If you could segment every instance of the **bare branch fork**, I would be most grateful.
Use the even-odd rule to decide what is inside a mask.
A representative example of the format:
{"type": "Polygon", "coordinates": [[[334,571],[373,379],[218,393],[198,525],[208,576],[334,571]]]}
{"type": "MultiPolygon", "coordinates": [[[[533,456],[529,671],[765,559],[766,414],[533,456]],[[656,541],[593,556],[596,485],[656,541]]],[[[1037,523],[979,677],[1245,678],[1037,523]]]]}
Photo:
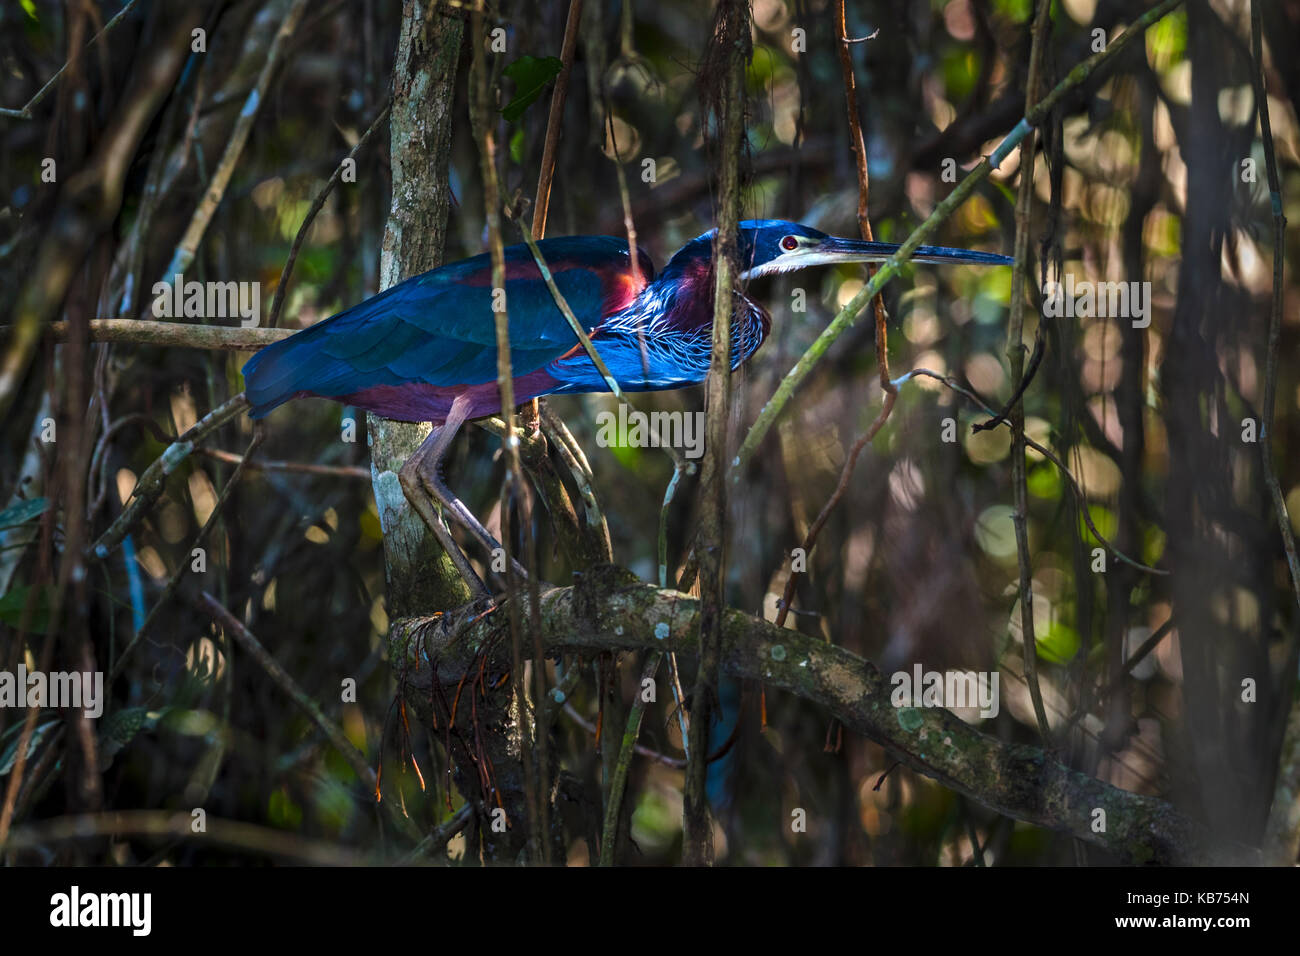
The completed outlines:
{"type": "MultiPolygon", "coordinates": [[[[976,393],[960,384],[951,375],[942,375],[930,369],[919,367],[893,380],[898,387],[915,378],[922,377],[930,378],[964,397],[988,415],[997,417],[997,413],[976,393]]],[[[1114,545],[1097,527],[1094,520],[1086,507],[1081,507],[1081,516],[1092,535],[1118,560],[1148,574],[1159,575],[1168,575],[1169,571],[1147,565],[1131,557],[1114,545]]],[[[1070,486],[1072,491],[1081,505],[1086,505],[1087,497],[1085,492],[1069,469],[1051,449],[1026,434],[1025,445],[1053,464],[1070,486]]],[[[1010,427],[1010,423],[1004,420],[997,423],[1010,427]]]]}

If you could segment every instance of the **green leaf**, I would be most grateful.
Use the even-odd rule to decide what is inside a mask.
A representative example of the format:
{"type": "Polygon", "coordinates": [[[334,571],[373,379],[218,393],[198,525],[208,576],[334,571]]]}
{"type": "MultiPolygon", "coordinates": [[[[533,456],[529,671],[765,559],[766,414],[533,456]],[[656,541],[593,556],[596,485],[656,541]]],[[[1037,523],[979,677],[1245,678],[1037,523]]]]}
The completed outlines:
{"type": "Polygon", "coordinates": [[[1148,61],[1157,72],[1164,72],[1185,58],[1187,45],[1188,25],[1186,10],[1178,10],[1171,13],[1152,25],[1144,38],[1146,47],[1148,61]]]}
{"type": "Polygon", "coordinates": [[[1065,664],[1075,656],[1079,647],[1079,639],[1077,633],[1069,626],[1058,621],[1053,621],[1044,633],[1036,637],[1036,648],[1038,657],[1055,664],[1065,664]]]}
{"type": "Polygon", "coordinates": [[[1009,18],[1018,23],[1028,20],[1031,13],[1031,6],[1029,0],[995,0],[995,10],[1001,15],[1009,18]]]}
{"type": "Polygon", "coordinates": [[[301,825],[303,817],[302,809],[288,794],[284,788],[271,792],[268,805],[267,816],[273,826],[290,829],[294,829],[301,825]]]}
{"type": "Polygon", "coordinates": [[[641,467],[641,453],[639,448],[625,444],[612,444],[609,449],[622,466],[633,472],[638,472],[641,467]]]}
{"type": "MultiPolygon", "coordinates": [[[[1112,540],[1117,531],[1118,521],[1113,511],[1098,503],[1089,503],[1088,512],[1099,534],[1108,540],[1112,540]]],[[[1080,517],[1080,532],[1085,541],[1093,542],[1097,545],[1103,544],[1096,537],[1080,517]]]]}
{"type": "MultiPolygon", "coordinates": [[[[0,621],[13,627],[19,627],[31,587],[19,585],[14,587],[0,598],[0,621]]],[[[42,634],[48,630],[51,610],[51,588],[46,587],[41,589],[35,603],[29,625],[29,633],[42,634]]]]}
{"type": "Polygon", "coordinates": [[[521,117],[528,107],[540,97],[546,85],[558,75],[564,65],[558,57],[535,58],[530,56],[523,56],[505,68],[504,74],[515,82],[516,93],[513,99],[500,111],[507,122],[515,122],[521,117]]]}
{"type": "Polygon", "coordinates": [[[41,497],[19,502],[7,508],[0,512],[0,530],[16,527],[34,519],[44,513],[48,507],[48,498],[41,497]]]}
{"type": "Polygon", "coordinates": [[[1062,483],[1055,466],[1044,463],[1034,467],[1028,474],[1027,487],[1030,494],[1037,498],[1049,500],[1055,500],[1061,495],[1062,483]]]}

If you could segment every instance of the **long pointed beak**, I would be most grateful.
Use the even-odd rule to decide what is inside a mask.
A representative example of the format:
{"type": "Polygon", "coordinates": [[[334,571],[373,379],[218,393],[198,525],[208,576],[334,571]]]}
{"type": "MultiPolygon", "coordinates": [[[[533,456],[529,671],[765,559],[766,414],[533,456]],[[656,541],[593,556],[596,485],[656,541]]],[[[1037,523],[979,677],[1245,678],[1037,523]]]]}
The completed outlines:
{"type": "MultiPolygon", "coordinates": [[[[900,248],[898,244],[859,240],[828,236],[818,246],[808,249],[809,259],[808,264],[843,262],[882,262],[888,259],[900,248]]],[[[910,260],[924,263],[945,264],[1009,265],[1015,263],[1013,258],[998,254],[946,247],[921,245],[915,251],[910,260]]]]}

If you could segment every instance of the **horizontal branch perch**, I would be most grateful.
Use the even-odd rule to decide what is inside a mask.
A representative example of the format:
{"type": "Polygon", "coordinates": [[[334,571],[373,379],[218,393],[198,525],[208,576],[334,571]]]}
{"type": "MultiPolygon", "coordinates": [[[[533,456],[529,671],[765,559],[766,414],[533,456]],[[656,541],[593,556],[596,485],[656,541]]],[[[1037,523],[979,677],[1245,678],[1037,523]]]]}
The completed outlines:
{"type": "MultiPolygon", "coordinates": [[[[165,321],[122,319],[96,319],[89,322],[90,341],[218,350],[256,350],[290,336],[295,330],[270,328],[214,326],[165,321]]],[[[55,321],[48,324],[48,333],[57,341],[65,341],[67,337],[67,322],[55,321]]]]}
{"type": "MultiPolygon", "coordinates": [[[[838,647],[733,610],[724,615],[720,669],[729,676],[759,681],[819,704],[849,728],[886,748],[911,768],[1003,815],[1075,836],[1129,861],[1193,865],[1249,855],[1249,850],[1211,846],[1207,830],[1163,800],[1122,790],[1066,766],[1034,747],[1000,742],[940,708],[897,708],[890,703],[890,683],[872,663],[838,647]],[[1105,811],[1103,832],[1094,832],[1099,810],[1105,811]]],[[[621,568],[605,565],[582,574],[573,587],[551,589],[541,595],[542,644],[548,652],[628,650],[642,648],[695,654],[699,623],[699,601],[680,593],[643,584],[621,568]]],[[[492,659],[509,651],[508,642],[491,640],[505,612],[500,609],[474,622],[474,610],[465,609],[436,617],[396,619],[390,631],[390,658],[413,693],[427,695],[431,682],[429,660],[463,663],[485,648],[492,659]]]]}

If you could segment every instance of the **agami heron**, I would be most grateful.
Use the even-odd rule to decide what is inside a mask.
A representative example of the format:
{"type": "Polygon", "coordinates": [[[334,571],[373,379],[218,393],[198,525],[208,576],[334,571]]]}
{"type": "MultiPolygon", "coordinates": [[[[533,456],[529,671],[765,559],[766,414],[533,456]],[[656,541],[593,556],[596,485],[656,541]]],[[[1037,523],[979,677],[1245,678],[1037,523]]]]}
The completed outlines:
{"type": "MultiPolygon", "coordinates": [[[[359,304],[258,352],[243,367],[252,418],[260,418],[290,399],[306,396],[329,398],[400,421],[434,423],[434,431],[400,472],[403,491],[465,574],[469,567],[419,488],[433,495],[490,549],[497,543],[441,480],[439,462],[461,425],[468,419],[500,413],[494,303],[490,257],[486,254],[455,262],[405,280],[359,304]]],[[[555,283],[623,391],[672,389],[704,382],[710,363],[713,308],[713,230],[687,242],[657,275],[646,252],[637,249],[639,272],[633,269],[627,241],[605,235],[544,239],[537,244],[555,283]]],[[[608,391],[608,386],[562,314],[526,244],[505,248],[505,288],[515,400],[521,404],[542,395],[608,391]]],[[[834,237],[802,224],[779,220],[751,220],[740,223],[738,249],[742,280],[820,265],[885,261],[898,245],[834,237]]],[[[754,354],[771,330],[770,314],[739,290],[734,297],[730,361],[736,369],[754,354]]],[[[998,254],[921,245],[912,257],[915,261],[940,264],[1007,265],[1013,260],[998,254]]]]}

